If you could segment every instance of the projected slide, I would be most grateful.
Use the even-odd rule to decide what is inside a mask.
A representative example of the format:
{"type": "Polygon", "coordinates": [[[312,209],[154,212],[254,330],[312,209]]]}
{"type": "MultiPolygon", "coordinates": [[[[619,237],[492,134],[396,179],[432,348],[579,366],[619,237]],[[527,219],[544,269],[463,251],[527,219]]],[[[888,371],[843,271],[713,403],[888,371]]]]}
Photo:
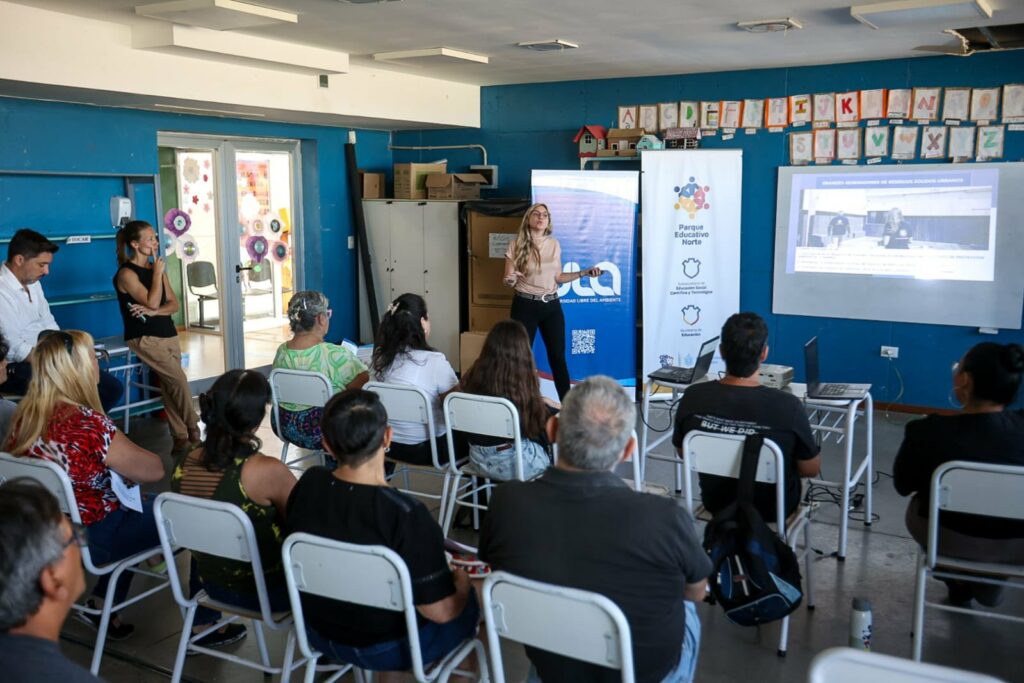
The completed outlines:
{"type": "Polygon", "coordinates": [[[824,173],[793,176],[790,197],[786,263],[786,273],[816,273],[960,281],[992,282],[995,275],[995,256],[999,171],[994,169],[948,171],[880,172],[866,174],[824,173]]]}

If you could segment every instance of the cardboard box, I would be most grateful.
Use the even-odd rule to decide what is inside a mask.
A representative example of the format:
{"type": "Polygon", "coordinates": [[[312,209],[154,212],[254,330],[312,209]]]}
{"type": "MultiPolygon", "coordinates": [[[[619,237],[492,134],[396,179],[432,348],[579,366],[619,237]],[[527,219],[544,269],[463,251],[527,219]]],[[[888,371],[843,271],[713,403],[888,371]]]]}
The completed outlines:
{"type": "Polygon", "coordinates": [[[471,306],[469,308],[469,329],[472,331],[485,333],[489,331],[493,328],[495,324],[510,317],[510,306],[506,305],[502,306],[471,306]]]}
{"type": "Polygon", "coordinates": [[[359,170],[361,193],[361,198],[366,199],[379,199],[385,197],[385,190],[386,182],[384,173],[359,170]]]}
{"type": "Polygon", "coordinates": [[[480,355],[487,333],[481,332],[468,331],[464,332],[460,335],[460,372],[465,373],[473,364],[480,355]]]}
{"type": "Polygon", "coordinates": [[[479,199],[481,186],[486,185],[488,180],[482,175],[477,173],[431,173],[426,177],[425,184],[427,191],[427,198],[433,200],[448,200],[479,199]]]}
{"type": "Polygon", "coordinates": [[[428,175],[432,173],[446,173],[446,163],[395,163],[394,168],[394,199],[427,199],[427,193],[425,182],[428,175]]]}
{"type": "MultiPolygon", "coordinates": [[[[507,311],[511,304],[514,291],[503,283],[505,265],[504,256],[508,243],[513,240],[521,222],[521,217],[515,216],[503,217],[486,215],[472,211],[468,215],[469,245],[468,265],[470,306],[498,306],[507,311]]],[[[471,325],[470,329],[478,329],[471,325]]]]}

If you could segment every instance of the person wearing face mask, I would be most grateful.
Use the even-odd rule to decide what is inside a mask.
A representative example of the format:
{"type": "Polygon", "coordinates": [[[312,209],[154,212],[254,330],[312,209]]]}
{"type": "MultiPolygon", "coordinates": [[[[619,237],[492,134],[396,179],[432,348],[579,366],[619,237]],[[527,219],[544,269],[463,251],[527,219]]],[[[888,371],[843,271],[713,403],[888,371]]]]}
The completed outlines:
{"type": "MultiPolygon", "coordinates": [[[[3,383],[4,394],[25,395],[33,372],[28,358],[43,333],[60,329],[51,312],[40,282],[49,272],[59,246],[34,230],[20,229],[11,238],[6,262],[0,265],[0,331],[7,340],[8,348],[6,359],[9,363],[7,381],[3,383]]],[[[121,381],[106,371],[100,371],[97,387],[102,408],[106,413],[115,406],[123,395],[124,387],[121,381]]]]}
{"type": "Polygon", "coordinates": [[[562,272],[561,246],[553,235],[551,217],[547,205],[539,203],[527,208],[515,239],[510,242],[505,254],[505,266],[504,283],[515,290],[510,317],[522,323],[526,328],[531,348],[538,329],[544,342],[554,381],[560,401],[570,390],[570,378],[565,356],[565,318],[558,298],[558,286],[585,277],[599,277],[602,273],[600,268],[594,267],[576,272],[562,272]]]}
{"type": "MultiPolygon", "coordinates": [[[[936,469],[945,463],[956,460],[1024,466],[1024,411],[1007,408],[1016,400],[1024,371],[1024,348],[1020,345],[985,342],[973,346],[953,367],[952,381],[954,394],[963,407],[959,413],[951,415],[931,415],[907,424],[904,438],[895,461],[893,474],[895,489],[903,496],[912,495],[906,514],[906,525],[913,538],[924,547],[927,543],[928,503],[932,477],[936,469]]],[[[1024,564],[1024,522],[960,513],[942,513],[939,522],[941,528],[939,554],[973,561],[1024,564]]],[[[988,607],[1001,603],[1001,586],[946,580],[951,602],[967,607],[973,599],[988,607]]]]}
{"type": "Polygon", "coordinates": [[[184,451],[201,440],[198,419],[192,401],[192,392],[182,366],[177,330],[171,316],[179,310],[179,303],[165,272],[165,260],[159,255],[157,235],[148,222],[136,220],[128,223],[118,232],[117,239],[119,268],[113,281],[124,326],[124,338],[127,345],[160,379],[160,389],[173,441],[172,452],[184,451]]]}

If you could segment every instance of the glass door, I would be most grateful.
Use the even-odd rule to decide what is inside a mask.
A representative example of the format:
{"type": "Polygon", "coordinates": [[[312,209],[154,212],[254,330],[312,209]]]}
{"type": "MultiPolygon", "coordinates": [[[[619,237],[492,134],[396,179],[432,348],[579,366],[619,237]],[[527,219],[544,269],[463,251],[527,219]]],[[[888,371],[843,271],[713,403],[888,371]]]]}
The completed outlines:
{"type": "Polygon", "coordinates": [[[174,288],[182,305],[179,333],[186,373],[195,389],[202,390],[228,368],[266,369],[271,364],[278,345],[290,337],[287,321],[287,302],[302,280],[292,251],[301,234],[298,143],[293,141],[242,140],[163,134],[159,136],[162,181],[174,180],[163,196],[161,237],[174,288]]]}

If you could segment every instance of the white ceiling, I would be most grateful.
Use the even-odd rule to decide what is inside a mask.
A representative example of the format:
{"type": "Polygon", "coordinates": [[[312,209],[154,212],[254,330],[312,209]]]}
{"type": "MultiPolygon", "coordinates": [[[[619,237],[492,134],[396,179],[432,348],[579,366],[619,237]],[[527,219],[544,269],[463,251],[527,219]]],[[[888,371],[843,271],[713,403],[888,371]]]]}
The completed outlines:
{"type": "MultiPolygon", "coordinates": [[[[850,17],[849,4],[831,0],[409,0],[352,6],[335,0],[255,0],[260,4],[299,13],[298,24],[247,29],[245,33],[347,52],[355,63],[369,62],[372,53],[445,46],[488,55],[490,64],[452,63],[405,65],[374,65],[427,76],[484,85],[722,71],[923,56],[912,47],[951,42],[938,25],[901,29],[872,30],[850,17]],[[750,34],[734,28],[737,21],[794,17],[804,25],[803,30],[772,34],[750,34]],[[560,38],[581,44],[578,50],[538,53],[514,47],[516,42],[560,38]]],[[[23,4],[71,14],[130,24],[153,21],[135,16],[134,7],[152,0],[14,0],[23,4]]],[[[988,0],[995,13],[991,19],[957,25],[991,25],[1024,22],[1024,0],[988,0]]]]}

